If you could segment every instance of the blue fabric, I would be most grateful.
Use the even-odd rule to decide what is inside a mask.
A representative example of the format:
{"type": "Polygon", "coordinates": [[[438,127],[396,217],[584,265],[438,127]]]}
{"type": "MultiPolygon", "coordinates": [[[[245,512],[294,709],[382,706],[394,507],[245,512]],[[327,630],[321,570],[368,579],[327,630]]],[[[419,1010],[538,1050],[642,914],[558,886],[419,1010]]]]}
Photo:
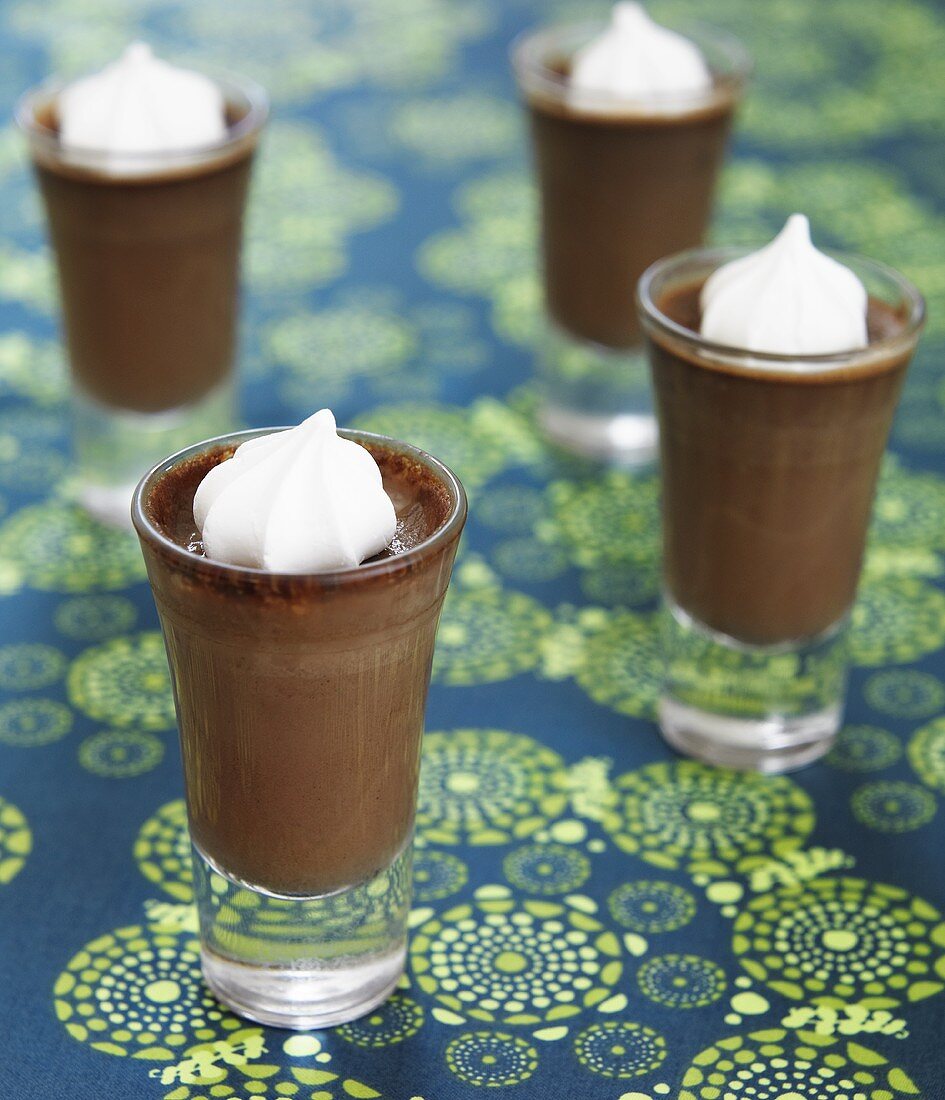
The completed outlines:
{"type": "MultiPolygon", "coordinates": [[[[251,426],[290,422],[326,403],[345,421],[419,442],[453,465],[470,490],[472,513],[438,643],[418,826],[418,887],[406,987],[367,1022],[306,1037],[250,1028],[207,1003],[193,959],[178,750],[158,625],[134,541],[89,524],[70,502],[66,384],[38,200],[15,133],[0,140],[0,892],[0,1098],[363,1096],[460,1100],[488,1087],[519,1097],[867,1097],[942,1096],[945,948],[941,797],[945,789],[945,381],[945,188],[942,170],[945,13],[922,0],[786,0],[776,5],[717,0],[710,18],[746,39],[759,67],[724,180],[714,236],[721,241],[762,241],[795,209],[808,211],[820,239],[894,263],[928,293],[930,323],[892,434],[855,622],[847,725],[830,759],[788,779],[737,777],[675,760],[652,723],[656,668],[653,614],[659,573],[656,480],[597,474],[546,450],[534,428],[530,349],[538,322],[533,203],[505,47],[526,24],[587,12],[585,5],[508,0],[326,0],[320,4],[157,0],[5,0],[0,6],[5,52],[0,91],[8,115],[17,94],[50,72],[96,67],[136,34],[170,57],[252,73],[271,89],[276,109],[258,165],[246,256],[243,416],[251,426]],[[566,932],[584,970],[570,971],[566,932]]],[[[695,0],[663,0],[652,11],[667,20],[703,13],[695,0]]]]}

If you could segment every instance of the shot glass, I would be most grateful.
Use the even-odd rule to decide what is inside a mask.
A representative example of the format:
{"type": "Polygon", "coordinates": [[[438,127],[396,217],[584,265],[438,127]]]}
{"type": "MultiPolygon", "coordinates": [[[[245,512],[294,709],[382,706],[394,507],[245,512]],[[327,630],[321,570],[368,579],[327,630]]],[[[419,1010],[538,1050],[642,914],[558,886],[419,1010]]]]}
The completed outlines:
{"type": "Polygon", "coordinates": [[[254,152],[269,111],[265,92],[248,80],[229,78],[217,81],[225,97],[228,127],[225,139],[192,151],[127,154],[67,147],[59,140],[57,102],[63,83],[54,79],[27,93],[16,107],[17,124],[27,139],[43,200],[58,273],[63,332],[72,381],[73,442],[81,503],[102,522],[127,526],[132,490],[145,471],[164,456],[194,440],[234,429],[236,420],[234,375],[239,307],[239,273],[243,217],[254,152]]]}
{"type": "Polygon", "coordinates": [[[792,356],[756,353],[712,343],[699,336],[699,292],[708,275],[746,250],[694,250],[657,262],[641,277],[638,298],[655,388],[663,484],[664,624],[666,675],[659,703],[659,721],[665,738],[680,751],[711,763],[764,771],[781,771],[803,766],[827,752],[841,724],[847,671],[846,636],[859,578],[878,473],[900,390],[924,322],[924,299],[904,277],[884,265],[852,255],[835,255],[864,282],[869,294],[869,345],[841,354],[792,356]]]}
{"type": "Polygon", "coordinates": [[[529,116],[539,197],[543,284],[547,316],[536,364],[542,399],[539,418],[546,435],[555,443],[582,456],[631,467],[647,465],[656,457],[657,435],[649,377],[634,301],[637,280],[649,265],[665,255],[701,244],[709,221],[718,172],[724,158],[733,117],[744,92],[752,64],[738,41],[704,26],[683,27],[683,33],[701,50],[713,76],[708,92],[628,98],[570,88],[569,75],[575,53],[604,29],[602,21],[550,26],[524,34],[512,46],[512,63],[529,116]]]}
{"type": "Polygon", "coordinates": [[[437,623],[466,514],[465,494],[459,480],[437,460],[401,442],[365,433],[343,431],[375,456],[398,514],[398,552],[340,571],[296,575],[226,565],[200,555],[192,513],[193,494],[204,474],[246,440],[267,432],[240,432],[191,447],[158,464],[139,484],[132,509],[163,631],[175,693],[194,866],[203,972],[212,991],[241,1015],[288,1029],[325,1027],[361,1016],[389,996],[403,972],[411,891],[411,847],[425,706],[437,623]]]}

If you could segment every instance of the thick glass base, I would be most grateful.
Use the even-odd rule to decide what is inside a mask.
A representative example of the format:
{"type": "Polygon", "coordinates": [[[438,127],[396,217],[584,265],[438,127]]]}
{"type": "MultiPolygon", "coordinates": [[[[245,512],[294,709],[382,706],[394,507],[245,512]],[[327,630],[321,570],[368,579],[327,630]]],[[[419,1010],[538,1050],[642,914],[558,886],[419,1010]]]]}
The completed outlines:
{"type": "Polygon", "coordinates": [[[216,954],[205,947],[201,948],[201,963],[205,980],[216,997],[240,1015],[269,1026],[298,1030],[318,1029],[338,1025],[366,1015],[389,997],[396,988],[405,967],[406,943],[384,956],[333,968],[262,968],[237,962],[216,954]]]}
{"type": "Polygon", "coordinates": [[[842,712],[839,704],[814,713],[795,718],[779,715],[754,720],[719,714],[684,705],[665,695],[658,703],[659,723],[665,740],[680,753],[717,766],[771,773],[791,771],[808,765],[829,751],[841,724],[842,712]]]}
{"type": "Polygon", "coordinates": [[[658,707],[659,724],[666,741],[681,753],[714,765],[764,772],[783,772],[803,767],[828,752],[841,726],[846,678],[846,620],[812,640],[767,647],[747,645],[708,629],[667,599],[664,606],[663,635],[667,674],[658,707]]]}
{"type": "Polygon", "coordinates": [[[74,387],[72,408],[74,449],[78,470],[78,499],[85,509],[98,520],[113,526],[131,527],[130,504],[134,489],[142,476],[161,459],[198,441],[225,433],[235,427],[235,395],[230,380],[193,404],[153,413],[143,413],[107,406],[74,387]]]}
{"type": "Polygon", "coordinates": [[[631,468],[647,467],[656,460],[658,429],[654,413],[648,365],[642,349],[616,350],[575,339],[549,323],[538,357],[541,403],[538,416],[540,426],[552,443],[579,456],[614,465],[631,468]]]}
{"type": "Polygon", "coordinates": [[[201,954],[204,977],[214,994],[237,1013],[267,1025],[293,1029],[324,1028],[355,1019],[371,1011],[393,992],[403,972],[406,952],[406,926],[411,894],[412,850],[409,846],[389,867],[366,882],[329,895],[302,898],[277,896],[229,877],[194,847],[194,886],[200,920],[201,954]]]}

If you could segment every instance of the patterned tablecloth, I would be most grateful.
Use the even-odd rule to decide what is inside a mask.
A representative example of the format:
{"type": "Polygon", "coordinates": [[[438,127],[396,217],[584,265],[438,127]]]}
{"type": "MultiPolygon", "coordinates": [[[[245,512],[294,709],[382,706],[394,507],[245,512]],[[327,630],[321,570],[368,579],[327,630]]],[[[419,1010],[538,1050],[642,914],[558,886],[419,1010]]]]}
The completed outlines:
{"type": "MultiPolygon", "coordinates": [[[[586,5],[509,0],[3,0],[2,106],[51,69],[73,72],[104,62],[135,34],[173,57],[248,71],[269,86],[277,106],[257,174],[248,239],[244,411],[249,424],[285,423],[330,403],[343,421],[406,437],[451,462],[471,492],[472,516],[440,634],[430,703],[418,828],[417,890],[408,976],[400,993],[371,1017],[329,1032],[295,1035],[248,1026],[212,1001],[199,980],[179,763],[165,657],[135,540],[97,527],[70,503],[65,381],[40,210],[15,132],[0,131],[0,1097],[18,1100],[384,1097],[465,1100],[490,1087],[524,1098],[879,1100],[945,1096],[945,844],[945,589],[945,12],[919,0],[713,0],[710,17],[748,40],[759,67],[722,190],[715,236],[726,241],[761,241],[795,208],[810,213],[820,239],[899,265],[930,297],[930,325],[902,405],[882,481],[855,625],[848,724],[828,761],[790,778],[739,776],[673,758],[651,723],[656,667],[653,608],[658,584],[657,480],[591,472],[548,453],[533,429],[529,355],[538,319],[533,202],[505,53],[511,34],[536,19],[588,10],[586,5]]],[[[653,0],[654,14],[675,18],[705,7],[694,0],[653,0]]]]}

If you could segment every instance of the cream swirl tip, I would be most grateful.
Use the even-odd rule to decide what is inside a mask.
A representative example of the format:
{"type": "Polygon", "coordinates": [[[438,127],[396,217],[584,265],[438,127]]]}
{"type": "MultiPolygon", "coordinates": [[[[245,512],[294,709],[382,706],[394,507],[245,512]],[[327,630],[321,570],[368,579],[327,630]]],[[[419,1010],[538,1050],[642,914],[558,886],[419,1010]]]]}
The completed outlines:
{"type": "Polygon", "coordinates": [[[685,37],[654,22],[640,4],[629,0],[620,0],[613,8],[610,24],[600,35],[575,53],[570,74],[570,87],[579,106],[581,92],[603,94],[626,99],[642,99],[655,96],[697,94],[710,90],[713,84],[711,73],[699,49],[685,37]]]}
{"type": "Polygon", "coordinates": [[[383,487],[381,471],[372,455],[356,442],[339,437],[332,412],[325,408],[291,429],[255,438],[239,446],[231,458],[211,469],[199,484],[193,502],[194,517],[208,557],[229,564],[284,573],[311,573],[354,567],[384,549],[395,535],[397,521],[394,506],[383,487]]]}
{"type": "Polygon", "coordinates": [[[867,317],[868,295],[863,283],[849,268],[816,249],[811,240],[808,218],[801,214],[792,214],[779,234],[762,249],[721,266],[706,281],[701,292],[701,335],[712,342],[749,351],[781,355],[821,355],[855,350],[868,345],[867,317]]]}
{"type": "MultiPolygon", "coordinates": [[[[67,148],[100,151],[114,156],[169,153],[192,150],[220,141],[226,136],[225,101],[220,88],[210,79],[196,72],[171,65],[155,57],[147,44],[135,42],[127,47],[119,59],[97,72],[66,85],[59,94],[57,106],[60,142],[67,148]]],[[[131,165],[121,164],[123,170],[131,165]]]]}

